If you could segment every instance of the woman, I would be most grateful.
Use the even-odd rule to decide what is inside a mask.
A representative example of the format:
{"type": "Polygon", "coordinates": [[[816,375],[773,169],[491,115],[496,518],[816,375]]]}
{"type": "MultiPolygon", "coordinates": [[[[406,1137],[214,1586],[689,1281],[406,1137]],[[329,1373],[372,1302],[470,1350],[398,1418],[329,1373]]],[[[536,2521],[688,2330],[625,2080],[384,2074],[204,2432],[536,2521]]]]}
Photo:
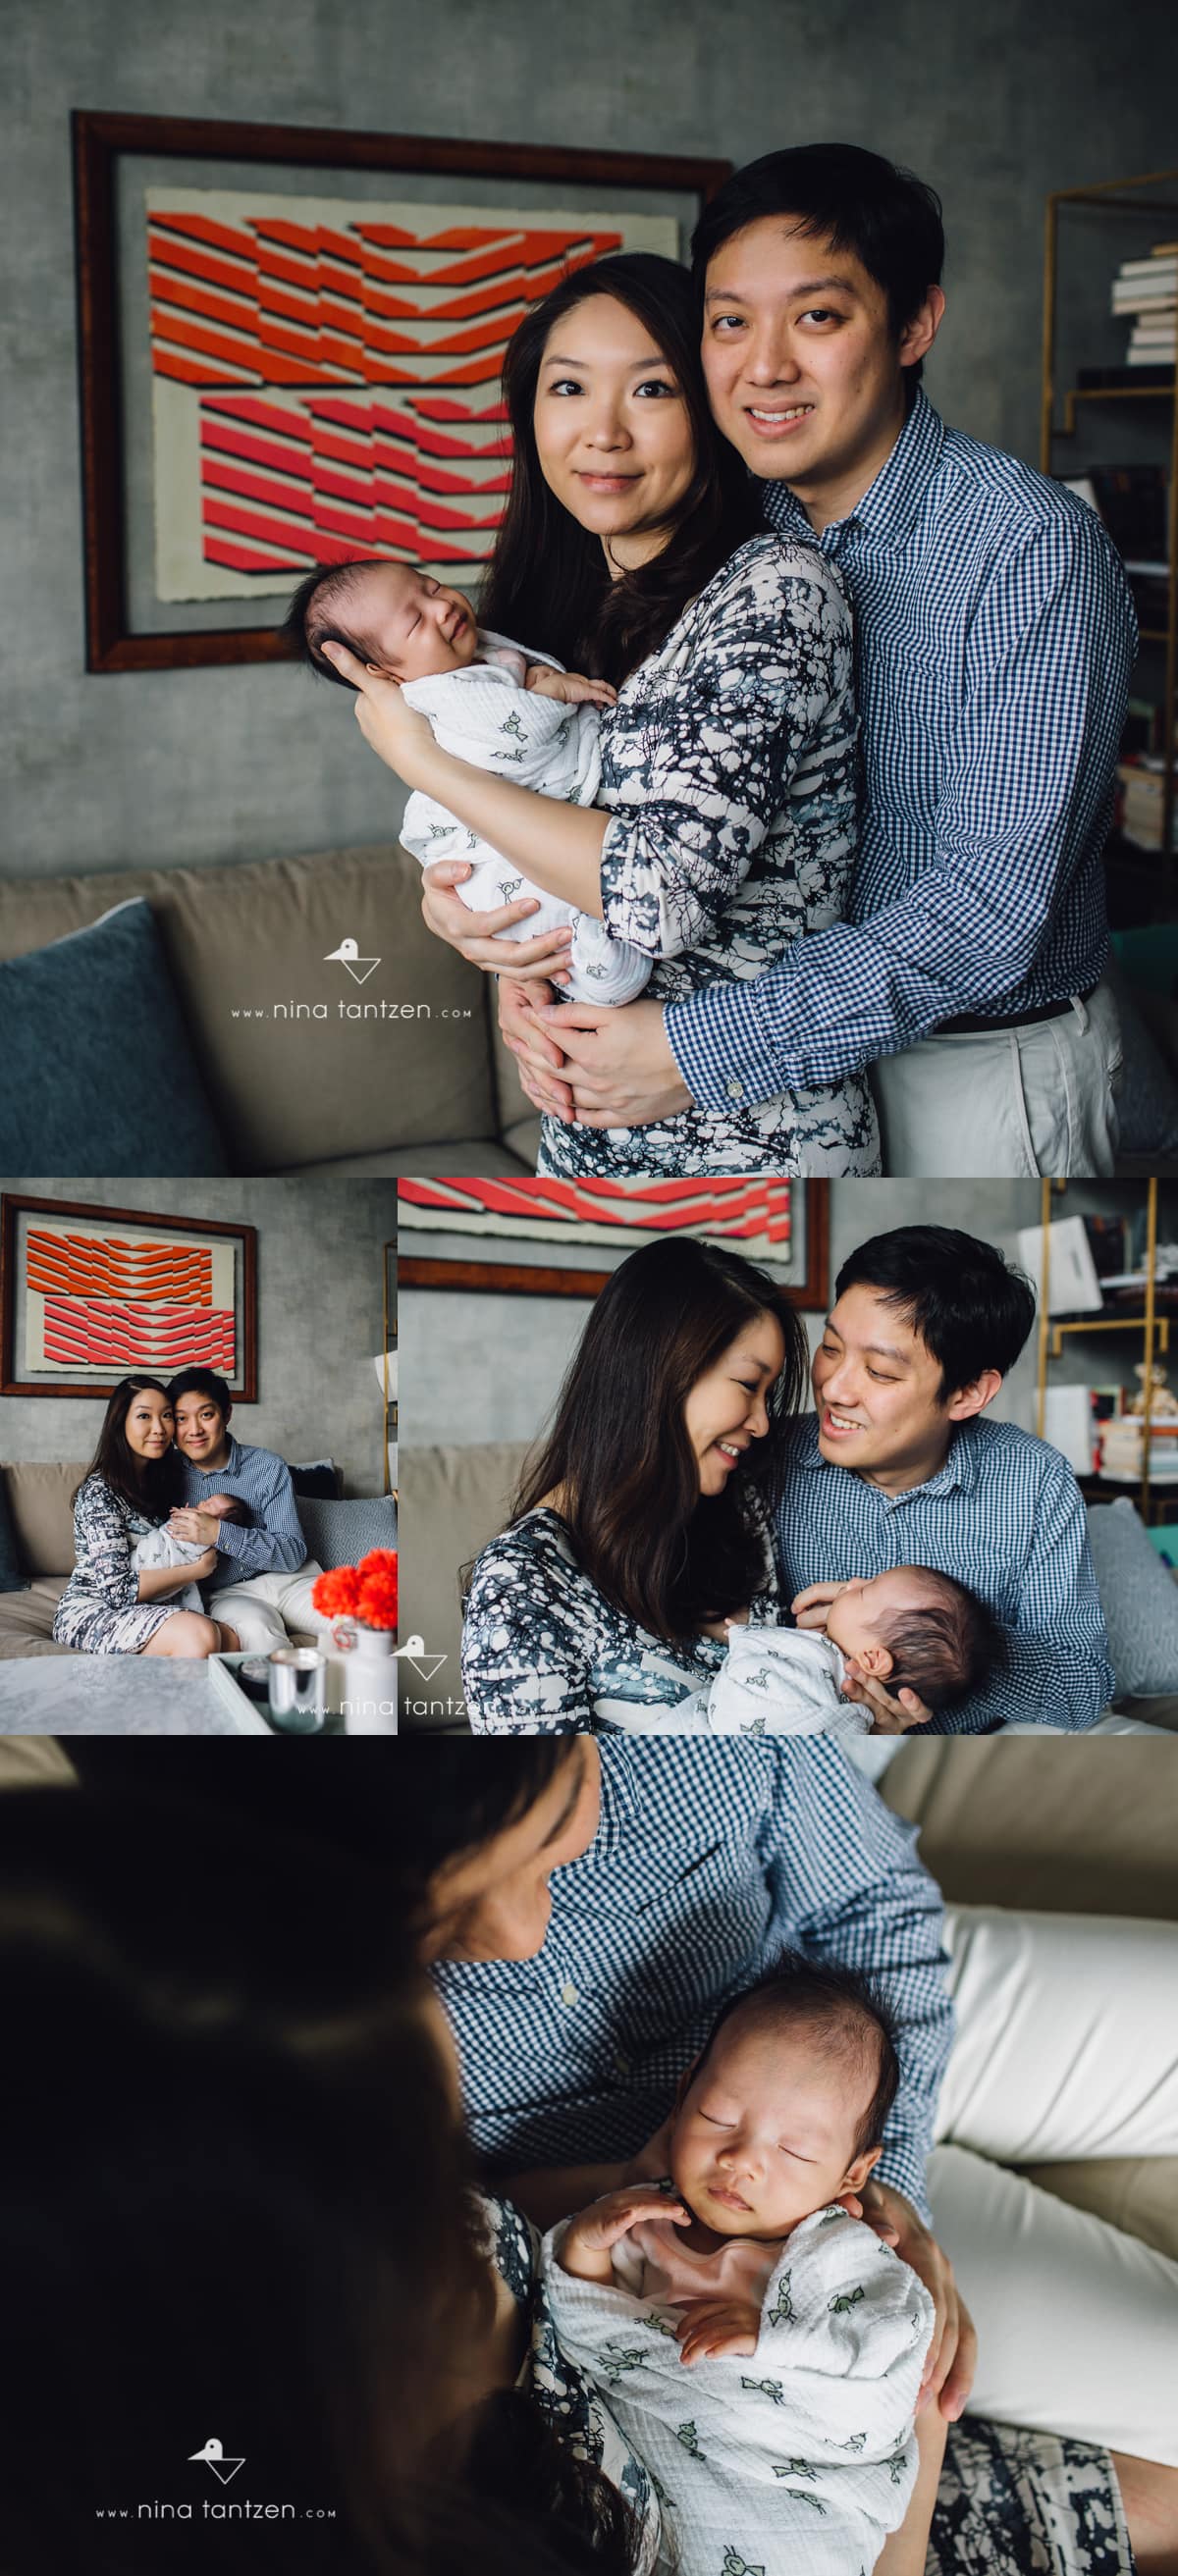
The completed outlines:
{"type": "Polygon", "coordinates": [[[79,1652],[102,1654],[127,1653],[195,1658],[238,1649],[236,1632],[203,1615],[171,1605],[168,1597],[210,1576],[216,1565],[215,1547],[182,1565],[137,1569],[130,1562],[135,1543],[166,1518],[178,1491],[174,1475],[173,1416],[164,1386],[149,1375],[125,1377],[111,1394],[92,1464],[73,1496],[76,1566],[54,1616],[54,1640],[79,1652]]]}
{"type": "Polygon", "coordinates": [[[471,1579],[463,1637],[463,1675],[468,1711],[476,1733],[567,1732],[616,1725],[640,1729],[644,1718],[705,1685],[724,1657],[728,1617],[774,1617],[778,1597],[768,1514],[761,1498],[778,1468],[780,1428],[796,1409],[806,1382],[806,1344],[801,1322],[763,1271],[717,1246],[682,1238],[645,1247],[625,1260],[598,1298],[565,1385],[553,1430],[517,1498],[509,1529],[481,1553],[471,1579]]]}
{"type": "MultiPolygon", "coordinates": [[[[672,262],[632,253],[589,264],[563,281],[518,327],[503,372],[516,452],[513,483],[481,607],[485,624],[617,685],[617,702],[602,715],[603,813],[540,796],[439,750],[427,721],[339,645],[322,647],[360,694],[356,712],[369,742],[409,785],[431,796],[547,891],[572,903],[657,960],[647,994],[669,1000],[713,981],[753,976],[792,939],[841,917],[854,850],[856,776],[850,615],[837,573],[815,547],[758,530],[751,484],[711,422],[698,355],[699,319],[689,275],[672,262]]],[[[545,1119],[539,1169],[549,1173],[878,1172],[878,1138],[866,1078],[745,1105],[737,1087],[725,1112],[696,1109],[640,1129],[599,1131],[545,1119]]],[[[535,974],[506,946],[500,972],[535,974]]]]}
{"type": "MultiPolygon", "coordinates": [[[[85,2565],[96,2576],[162,2576],[215,2563],[228,2576],[330,2570],[332,2576],[441,2576],[456,2567],[635,2576],[641,2540],[630,2508],[514,2384],[528,2357],[527,2319],[491,2265],[462,2126],[453,2043],[379,1876],[307,1840],[242,1828],[172,1799],[111,1801],[60,1788],[0,1800],[0,1993],[19,2119],[7,2121],[0,2151],[0,2246],[6,2321],[0,2376],[5,2435],[0,2554],[7,2576],[46,2576],[85,2565]],[[190,2526],[215,2519],[212,2552],[190,2526]]],[[[494,2208],[491,2229],[510,2247],[521,2226],[494,2208]]]]}

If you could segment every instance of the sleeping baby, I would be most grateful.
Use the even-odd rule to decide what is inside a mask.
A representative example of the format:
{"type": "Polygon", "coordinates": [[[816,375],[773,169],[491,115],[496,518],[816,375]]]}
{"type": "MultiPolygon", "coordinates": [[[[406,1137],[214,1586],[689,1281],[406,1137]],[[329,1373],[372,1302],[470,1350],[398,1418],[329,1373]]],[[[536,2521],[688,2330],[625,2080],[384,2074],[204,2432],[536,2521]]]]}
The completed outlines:
{"type": "MultiPolygon", "coordinates": [[[[342,643],[375,674],[398,681],[408,704],[426,716],[440,746],[476,766],[508,777],[529,789],[581,806],[595,803],[601,780],[597,709],[616,695],[608,683],[586,679],[477,625],[469,600],[403,562],[371,561],[335,566],[310,576],[298,587],[284,629],[314,671],[350,686],[322,653],[324,642],[342,643]]],[[[498,935],[522,941],[557,928],[573,926],[567,998],[618,1005],[635,997],[649,978],[652,959],[609,934],[604,924],[537,888],[496,851],[433,800],[416,792],[408,798],[401,841],[425,866],[444,859],[468,861],[472,874],[453,890],[471,911],[491,910],[522,897],[533,896],[541,909],[498,935]]]]}
{"type": "Polygon", "coordinates": [[[902,2524],[916,2475],[915,2411],[934,2320],[933,2300],[917,2276],[841,2199],[860,2192],[877,2160],[900,2074],[888,2018],[865,1983],[851,1971],[788,1955],[761,1984],[724,2007],[701,2055],[682,2082],[670,2128],[670,2194],[644,2184],[611,2193],[549,2233],[543,2253],[554,2330],[565,2353],[606,2389],[615,2417],[656,2480],[665,2526],[660,2568],[688,2576],[754,2569],[766,2576],[845,2576],[873,2567],[888,2533],[902,2524]]]}
{"type": "MultiPolygon", "coordinates": [[[[177,1567],[203,1560],[208,1550],[199,1543],[182,1540],[173,1535],[166,1523],[152,1527],[133,1547],[130,1559],[131,1569],[136,1572],[164,1567],[177,1567]]],[[[240,1498],[225,1493],[202,1498],[199,1508],[201,1512],[219,1519],[246,1520],[249,1512],[240,1498]]],[[[196,1583],[189,1583],[166,1597],[169,1608],[203,1613],[204,1604],[196,1583]]]]}

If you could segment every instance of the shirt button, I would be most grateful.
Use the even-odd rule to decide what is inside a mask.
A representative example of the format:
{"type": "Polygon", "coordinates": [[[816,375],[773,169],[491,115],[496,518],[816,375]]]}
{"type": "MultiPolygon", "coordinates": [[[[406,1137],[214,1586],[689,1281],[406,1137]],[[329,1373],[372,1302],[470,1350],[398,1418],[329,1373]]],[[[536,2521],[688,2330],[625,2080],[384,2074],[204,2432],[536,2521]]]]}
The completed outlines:
{"type": "Polygon", "coordinates": [[[570,2008],[575,2007],[579,1999],[577,1990],[567,1979],[560,1989],[560,2001],[563,2006],[570,2008]]]}
{"type": "Polygon", "coordinates": [[[741,1081],[734,1076],[727,1079],[725,1088],[729,1097],[738,1100],[744,1098],[744,1087],[741,1081]]]}

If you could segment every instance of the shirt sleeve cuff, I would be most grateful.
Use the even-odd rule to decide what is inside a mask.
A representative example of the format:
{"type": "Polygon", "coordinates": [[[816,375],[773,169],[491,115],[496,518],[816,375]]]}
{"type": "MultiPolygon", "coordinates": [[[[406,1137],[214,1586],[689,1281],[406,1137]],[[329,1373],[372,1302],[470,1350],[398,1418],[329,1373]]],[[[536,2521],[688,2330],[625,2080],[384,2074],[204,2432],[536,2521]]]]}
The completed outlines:
{"type": "Polygon", "coordinates": [[[756,981],[722,981],[664,1007],[664,1029],[681,1076],[697,1105],[727,1111],[774,1099],[788,1085],[781,1061],[766,1041],[756,981]]]}

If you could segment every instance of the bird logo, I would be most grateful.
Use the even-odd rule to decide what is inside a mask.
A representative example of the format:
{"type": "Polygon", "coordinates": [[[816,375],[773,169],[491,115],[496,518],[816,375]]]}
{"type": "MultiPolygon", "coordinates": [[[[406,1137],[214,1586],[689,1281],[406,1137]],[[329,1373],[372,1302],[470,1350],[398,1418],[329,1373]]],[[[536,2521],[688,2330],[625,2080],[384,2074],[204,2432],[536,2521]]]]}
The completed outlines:
{"type": "Polygon", "coordinates": [[[446,1654],[432,1655],[427,1654],[422,1636],[415,1633],[410,1635],[403,1645],[395,1649],[391,1660],[406,1658],[424,1681],[431,1680],[446,1659],[446,1654]]]}
{"type": "Polygon", "coordinates": [[[228,2483],[244,2463],[244,2457],[225,2457],[222,2444],[218,2439],[210,2437],[201,2449],[189,2456],[190,2461],[198,2461],[207,2464],[223,2485],[228,2483]]]}
{"type": "Polygon", "coordinates": [[[329,952],[322,962],[340,962],[356,982],[362,985],[381,962],[379,957],[364,958],[359,955],[357,941],[353,937],[344,938],[334,952],[329,952]]]}

